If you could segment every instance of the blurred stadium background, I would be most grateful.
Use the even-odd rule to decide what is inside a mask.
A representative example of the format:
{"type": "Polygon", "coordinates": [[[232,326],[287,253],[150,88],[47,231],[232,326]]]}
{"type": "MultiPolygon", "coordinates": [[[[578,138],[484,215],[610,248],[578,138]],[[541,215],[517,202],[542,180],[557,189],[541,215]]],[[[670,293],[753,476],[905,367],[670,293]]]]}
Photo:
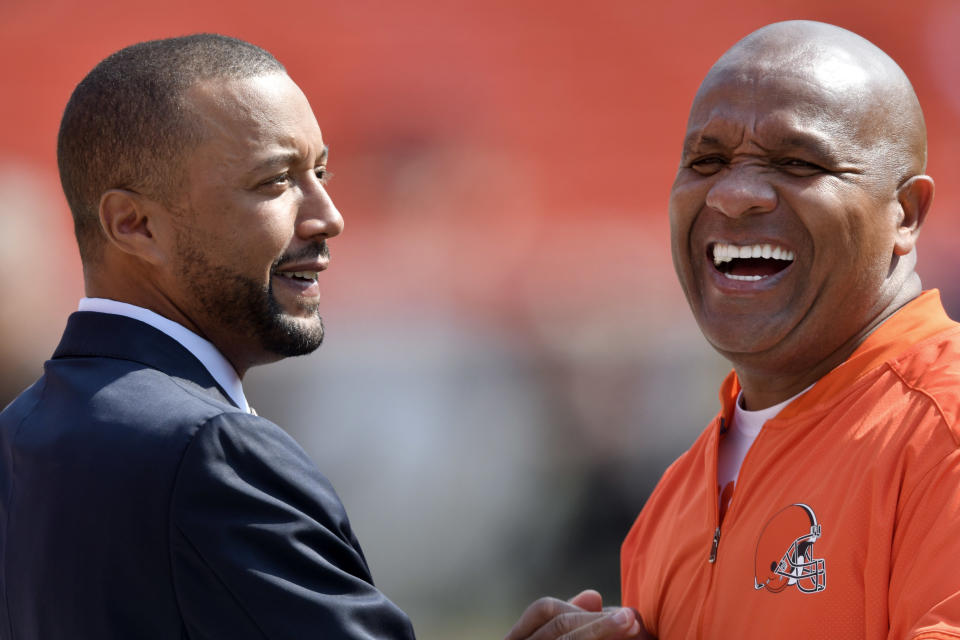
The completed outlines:
{"type": "Polygon", "coordinates": [[[163,3],[111,0],[0,1],[0,296],[0,407],[36,376],[82,292],[79,262],[56,172],[55,139],[61,111],[74,85],[103,56],[134,41],[211,30],[250,40],[274,52],[309,96],[331,149],[332,194],[346,220],[346,233],[331,243],[334,261],[323,279],[328,340],[318,354],[253,371],[245,382],[251,402],[299,440],[339,489],[380,585],[412,617],[421,638],[501,638],[528,602],[540,594],[569,595],[589,585],[618,601],[617,555],[619,542],[663,468],[699,433],[714,410],[717,384],[727,368],[700,337],[675,281],[669,255],[666,205],[690,100],[709,65],[733,42],[764,23],[791,18],[819,19],[845,26],[876,42],[905,67],[924,105],[930,136],[930,173],[939,181],[934,210],[921,241],[920,271],[927,287],[939,286],[954,317],[960,317],[956,211],[960,194],[949,158],[960,144],[960,4],[949,0],[898,2],[811,0],[803,4],[762,0],[680,3],[610,0],[596,2],[300,0],[284,2],[169,0],[163,3]]]}

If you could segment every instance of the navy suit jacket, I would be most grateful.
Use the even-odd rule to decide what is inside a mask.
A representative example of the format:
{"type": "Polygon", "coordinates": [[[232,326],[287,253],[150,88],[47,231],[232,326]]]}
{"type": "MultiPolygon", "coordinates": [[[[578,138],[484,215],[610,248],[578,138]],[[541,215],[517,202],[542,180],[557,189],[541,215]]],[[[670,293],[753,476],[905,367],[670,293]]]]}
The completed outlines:
{"type": "Polygon", "coordinates": [[[407,616],[376,589],[339,497],[306,454],[284,431],[266,419],[243,412],[233,405],[200,362],[179,343],[145,323],[115,315],[79,311],[71,315],[62,340],[40,379],[0,413],[0,638],[7,640],[209,639],[414,638],[407,616]]]}

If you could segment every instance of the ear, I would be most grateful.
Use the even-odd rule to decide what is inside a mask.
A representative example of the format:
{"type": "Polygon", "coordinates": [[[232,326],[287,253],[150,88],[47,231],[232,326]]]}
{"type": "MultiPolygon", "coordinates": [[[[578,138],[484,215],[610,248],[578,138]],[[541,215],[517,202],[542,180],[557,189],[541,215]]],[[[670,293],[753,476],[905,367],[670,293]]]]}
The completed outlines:
{"type": "Polygon", "coordinates": [[[917,175],[910,178],[898,188],[896,194],[902,215],[897,228],[894,249],[895,255],[903,256],[909,254],[915,247],[920,229],[930,208],[934,194],[934,182],[928,175],[917,175]]]}
{"type": "Polygon", "coordinates": [[[130,190],[122,189],[110,189],[103,194],[100,201],[99,214],[100,224],[110,244],[123,252],[140,258],[152,264],[159,264],[164,258],[162,247],[158,244],[155,229],[159,205],[130,190]]]}

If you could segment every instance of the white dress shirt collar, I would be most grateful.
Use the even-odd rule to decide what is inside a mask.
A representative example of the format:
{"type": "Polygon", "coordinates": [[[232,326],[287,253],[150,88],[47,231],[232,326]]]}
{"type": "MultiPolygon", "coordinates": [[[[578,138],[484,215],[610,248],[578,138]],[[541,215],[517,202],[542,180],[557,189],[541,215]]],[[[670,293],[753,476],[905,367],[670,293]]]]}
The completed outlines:
{"type": "Polygon", "coordinates": [[[246,412],[251,412],[243,391],[241,381],[234,368],[214,345],[183,326],[150,310],[134,305],[104,298],[85,298],[80,300],[77,310],[113,314],[128,317],[146,323],[174,339],[194,355],[239,408],[246,412]]]}

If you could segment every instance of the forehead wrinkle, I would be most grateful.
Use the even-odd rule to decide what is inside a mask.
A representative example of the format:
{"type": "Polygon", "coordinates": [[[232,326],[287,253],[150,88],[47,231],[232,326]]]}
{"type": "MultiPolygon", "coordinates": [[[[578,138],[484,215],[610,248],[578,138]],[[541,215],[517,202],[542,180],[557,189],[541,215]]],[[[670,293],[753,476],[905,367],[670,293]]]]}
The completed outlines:
{"type": "Polygon", "coordinates": [[[836,156],[836,149],[831,137],[819,134],[813,131],[790,129],[791,130],[773,132],[767,135],[762,143],[758,140],[753,143],[762,150],[769,153],[793,150],[805,150],[821,157],[832,158],[836,156]]]}
{"type": "Polygon", "coordinates": [[[690,153],[696,150],[705,148],[710,149],[716,148],[720,149],[737,148],[746,140],[746,128],[740,124],[728,119],[721,121],[714,120],[712,116],[704,125],[688,133],[684,141],[683,148],[684,153],[690,153]],[[724,132],[712,133],[719,128],[726,130],[733,129],[739,130],[737,138],[724,136],[724,132]]]}
{"type": "MultiPolygon", "coordinates": [[[[854,160],[874,146],[874,136],[864,135],[875,120],[868,116],[872,103],[860,93],[860,100],[838,100],[835,92],[814,82],[803,74],[785,73],[775,78],[757,79],[755,67],[749,65],[735,74],[717,72],[698,95],[693,109],[692,122],[695,127],[702,121],[702,130],[710,135],[715,131],[722,132],[740,126],[741,143],[750,142],[765,152],[803,150],[825,159],[854,160]],[[705,116],[697,117],[697,105],[718,101],[705,116]]],[[[690,139],[695,138],[697,131],[693,131],[690,139]]]]}

